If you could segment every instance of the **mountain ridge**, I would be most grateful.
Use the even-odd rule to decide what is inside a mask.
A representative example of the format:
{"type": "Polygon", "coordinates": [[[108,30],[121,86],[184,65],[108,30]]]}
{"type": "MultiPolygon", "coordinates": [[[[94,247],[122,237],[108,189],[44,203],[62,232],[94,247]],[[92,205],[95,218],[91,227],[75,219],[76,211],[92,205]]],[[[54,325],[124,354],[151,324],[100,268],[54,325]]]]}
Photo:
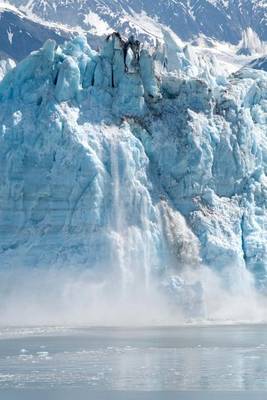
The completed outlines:
{"type": "Polygon", "coordinates": [[[189,40],[201,34],[218,40],[237,44],[241,39],[243,31],[250,27],[257,33],[261,40],[267,41],[267,34],[266,30],[267,18],[267,9],[265,1],[243,0],[223,1],[225,0],[179,0],[159,1],[151,3],[149,0],[120,0],[116,2],[108,0],[91,0],[71,1],[67,0],[58,2],[54,0],[49,0],[45,1],[11,0],[9,3],[17,6],[26,12],[30,12],[46,20],[51,20],[57,22],[66,23],[71,26],[78,25],[86,29],[90,28],[90,13],[94,13],[109,25],[111,29],[122,30],[128,30],[127,15],[139,14],[143,12],[148,16],[171,28],[182,40],[189,40]]]}

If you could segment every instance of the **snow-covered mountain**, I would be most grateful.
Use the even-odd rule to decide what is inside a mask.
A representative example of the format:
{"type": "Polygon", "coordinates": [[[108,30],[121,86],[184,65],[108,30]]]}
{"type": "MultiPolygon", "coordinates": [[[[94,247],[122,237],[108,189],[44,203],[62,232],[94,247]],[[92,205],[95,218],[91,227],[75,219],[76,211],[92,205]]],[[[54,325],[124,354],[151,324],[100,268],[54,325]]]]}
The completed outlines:
{"type": "MultiPolygon", "coordinates": [[[[55,39],[58,43],[62,43],[66,38],[70,37],[70,33],[60,29],[51,27],[42,23],[39,23],[31,18],[20,12],[15,8],[0,3],[0,51],[13,60],[19,61],[26,57],[31,51],[39,49],[48,38],[55,39]]],[[[4,58],[0,56],[0,60],[4,58]]]]}
{"type": "Polygon", "coordinates": [[[143,19],[148,17],[170,27],[182,40],[189,40],[201,34],[218,40],[237,44],[241,39],[243,31],[250,27],[257,33],[261,40],[267,41],[267,5],[266,0],[162,0],[155,1],[147,0],[70,0],[54,0],[10,0],[9,2],[29,14],[34,14],[47,21],[53,21],[74,26],[78,26],[105,34],[109,28],[124,31],[135,28],[142,31],[149,30],[149,26],[145,26],[143,19]]]}
{"type": "MultiPolygon", "coordinates": [[[[181,306],[188,315],[209,318],[227,318],[220,310],[228,298],[231,308],[230,318],[235,319],[244,299],[251,305],[254,300],[252,293],[266,290],[267,266],[267,182],[266,178],[267,164],[267,73],[246,68],[230,76],[223,73],[215,59],[198,54],[188,46],[171,53],[169,62],[179,66],[171,72],[166,71],[166,49],[159,42],[156,48],[142,47],[139,59],[129,50],[125,65],[121,41],[114,35],[103,42],[100,52],[93,51],[81,36],[57,48],[54,41],[48,41],[41,50],[29,56],[8,73],[0,84],[0,163],[1,169],[0,202],[1,267],[79,267],[88,272],[85,279],[92,284],[88,293],[96,293],[98,299],[111,292],[112,301],[132,295],[140,301],[143,293],[153,298],[153,288],[181,306]],[[210,309],[206,307],[210,292],[214,290],[210,309]],[[238,308],[233,307],[233,299],[239,299],[238,308]],[[215,274],[218,280],[210,280],[210,274],[215,274]]],[[[262,318],[254,310],[252,318],[262,318]]],[[[251,318],[246,307],[244,318],[251,318]]],[[[80,282],[76,287],[79,294],[80,282]]]]}

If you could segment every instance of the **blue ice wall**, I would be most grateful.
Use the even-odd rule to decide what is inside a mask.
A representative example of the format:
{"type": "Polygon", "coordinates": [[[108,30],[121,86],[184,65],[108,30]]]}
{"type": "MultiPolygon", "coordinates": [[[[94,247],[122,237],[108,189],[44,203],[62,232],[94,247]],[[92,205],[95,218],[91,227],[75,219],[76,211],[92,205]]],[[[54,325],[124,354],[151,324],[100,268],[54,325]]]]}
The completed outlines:
{"type": "MultiPolygon", "coordinates": [[[[99,271],[99,277],[108,275],[112,280],[121,282],[122,287],[133,284],[138,276],[147,287],[153,278],[166,283],[174,290],[181,288],[180,278],[184,268],[200,268],[203,263],[218,272],[232,267],[242,275],[244,268],[253,272],[258,287],[263,289],[266,284],[267,252],[266,173],[267,147],[267,72],[247,69],[219,80],[214,65],[207,65],[200,70],[201,63],[195,64],[188,51],[182,52],[180,73],[155,72],[154,60],[163,60],[155,49],[142,49],[137,63],[128,58],[129,70],[125,69],[123,50],[117,37],[113,35],[104,44],[100,52],[93,52],[83,38],[77,38],[58,47],[53,41],[46,42],[42,49],[33,53],[8,74],[0,84],[0,163],[1,167],[0,204],[0,265],[82,265],[99,271]]],[[[193,292],[199,292],[198,286],[194,286],[193,292]]]]}

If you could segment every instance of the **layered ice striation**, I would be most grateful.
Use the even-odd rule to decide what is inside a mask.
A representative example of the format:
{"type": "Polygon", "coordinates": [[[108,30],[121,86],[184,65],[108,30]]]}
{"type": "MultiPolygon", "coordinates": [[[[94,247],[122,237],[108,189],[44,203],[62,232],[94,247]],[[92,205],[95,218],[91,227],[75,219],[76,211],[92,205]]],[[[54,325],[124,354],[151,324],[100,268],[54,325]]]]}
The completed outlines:
{"type": "Polygon", "coordinates": [[[119,35],[113,34],[107,38],[100,52],[93,51],[81,36],[59,47],[52,41],[47,41],[39,51],[33,53],[6,75],[0,85],[0,151],[1,177],[0,258],[2,267],[21,266],[82,266],[96,272],[97,282],[107,281],[127,291],[141,283],[147,290],[153,281],[192,311],[202,295],[201,283],[198,279],[204,264],[221,274],[226,285],[234,290],[238,287],[246,290],[248,271],[252,272],[257,287],[262,290],[266,289],[267,265],[267,180],[266,176],[267,148],[267,73],[248,68],[228,77],[219,74],[214,60],[201,59],[189,48],[182,49],[178,55],[176,71],[168,72],[164,46],[158,45],[156,49],[129,47],[127,53],[119,35]]]}

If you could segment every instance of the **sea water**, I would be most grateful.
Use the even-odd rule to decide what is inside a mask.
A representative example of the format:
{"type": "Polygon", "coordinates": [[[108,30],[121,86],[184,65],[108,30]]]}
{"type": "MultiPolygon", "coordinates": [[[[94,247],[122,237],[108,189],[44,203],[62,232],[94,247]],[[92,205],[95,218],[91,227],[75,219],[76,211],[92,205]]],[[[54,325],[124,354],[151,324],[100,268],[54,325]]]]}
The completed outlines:
{"type": "Polygon", "coordinates": [[[22,327],[0,328],[0,399],[38,400],[47,399],[67,400],[74,399],[110,399],[114,400],[149,399],[199,399],[204,400],[219,399],[265,399],[267,395],[267,325],[234,325],[230,326],[190,326],[184,327],[114,328],[22,327]]]}

